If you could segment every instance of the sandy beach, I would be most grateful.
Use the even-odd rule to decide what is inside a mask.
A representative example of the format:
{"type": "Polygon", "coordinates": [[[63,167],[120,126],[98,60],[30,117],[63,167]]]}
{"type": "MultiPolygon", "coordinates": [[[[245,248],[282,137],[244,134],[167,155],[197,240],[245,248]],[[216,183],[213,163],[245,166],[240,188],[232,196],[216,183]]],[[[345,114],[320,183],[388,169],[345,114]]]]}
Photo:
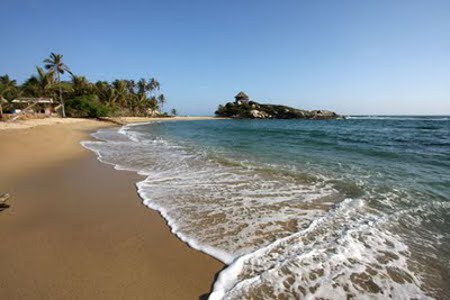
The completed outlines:
{"type": "MultiPolygon", "coordinates": [[[[14,124],[0,124],[0,192],[11,193],[10,207],[0,210],[0,292],[3,299],[80,299],[122,298],[145,299],[199,299],[209,292],[215,275],[223,266],[220,262],[188,247],[171,233],[163,218],[156,212],[144,207],[136,193],[134,184],[140,177],[133,173],[115,170],[110,166],[98,162],[94,154],[82,147],[78,142],[89,138],[89,134],[98,128],[115,125],[98,121],[70,119],[46,119],[26,121],[14,124]]],[[[127,122],[148,121],[148,119],[131,119],[127,122]]]]}

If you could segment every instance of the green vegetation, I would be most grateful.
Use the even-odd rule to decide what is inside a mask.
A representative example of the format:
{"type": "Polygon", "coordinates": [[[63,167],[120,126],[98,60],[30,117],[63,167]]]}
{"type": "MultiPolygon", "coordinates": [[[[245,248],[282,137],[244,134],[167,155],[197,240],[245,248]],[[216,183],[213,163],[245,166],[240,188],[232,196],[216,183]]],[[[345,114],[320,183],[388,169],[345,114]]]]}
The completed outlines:
{"type": "Polygon", "coordinates": [[[111,109],[106,105],[100,102],[96,95],[82,95],[84,96],[79,96],[72,99],[68,101],[68,114],[73,117],[87,117],[91,118],[96,117],[106,117],[111,114],[111,109]]]}
{"type": "Polygon", "coordinates": [[[249,103],[245,102],[241,103],[237,104],[239,103],[228,102],[225,106],[221,105],[220,105],[215,113],[217,116],[224,117],[231,117],[246,118],[250,118],[251,116],[250,111],[252,110],[252,106],[255,102],[249,103]]]}
{"type": "Polygon", "coordinates": [[[161,116],[168,115],[157,111],[167,102],[166,98],[160,91],[160,84],[155,78],[135,80],[117,79],[111,82],[104,81],[90,82],[83,76],[79,76],[72,73],[67,65],[63,64],[63,55],[51,53],[49,57],[43,61],[45,68],[36,67],[36,74],[27,79],[23,84],[19,85],[7,75],[0,76],[0,114],[12,106],[11,101],[17,98],[51,98],[59,103],[62,116],[77,117],[133,116],[161,116]],[[61,78],[66,73],[70,75],[70,80],[62,80],[61,78]]]}

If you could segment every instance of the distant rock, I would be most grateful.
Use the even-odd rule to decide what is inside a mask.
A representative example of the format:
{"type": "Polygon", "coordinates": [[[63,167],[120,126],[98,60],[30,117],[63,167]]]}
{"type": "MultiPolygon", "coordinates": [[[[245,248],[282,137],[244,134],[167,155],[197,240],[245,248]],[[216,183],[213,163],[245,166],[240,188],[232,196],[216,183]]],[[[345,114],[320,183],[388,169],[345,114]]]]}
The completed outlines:
{"type": "Polygon", "coordinates": [[[269,118],[272,116],[270,115],[264,111],[260,111],[255,109],[252,109],[250,112],[250,113],[253,118],[264,119],[269,118]]]}
{"type": "Polygon", "coordinates": [[[248,100],[249,98],[244,92],[240,92],[235,98],[235,102],[229,102],[224,105],[220,105],[215,113],[217,116],[244,119],[308,119],[321,120],[338,119],[342,118],[334,112],[326,110],[315,110],[311,111],[298,109],[282,105],[263,104],[253,101],[248,100]]]}

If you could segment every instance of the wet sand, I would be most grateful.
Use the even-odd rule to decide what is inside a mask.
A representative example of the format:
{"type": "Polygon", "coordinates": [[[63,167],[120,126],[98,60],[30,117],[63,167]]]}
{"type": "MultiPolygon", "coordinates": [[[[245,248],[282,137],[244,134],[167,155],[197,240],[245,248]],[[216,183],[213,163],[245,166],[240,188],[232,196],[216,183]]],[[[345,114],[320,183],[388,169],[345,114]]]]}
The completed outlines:
{"type": "Polygon", "coordinates": [[[210,291],[215,275],[223,266],[220,262],[190,248],[175,237],[158,213],[143,206],[136,193],[134,184],[140,177],[132,172],[116,171],[110,166],[98,162],[93,154],[79,145],[79,141],[88,138],[88,133],[96,129],[110,124],[93,121],[83,121],[66,124],[58,124],[14,130],[0,130],[0,192],[8,192],[12,195],[9,208],[0,211],[0,294],[3,299],[56,299],[79,298],[83,299],[120,298],[147,299],[198,299],[210,291]]]}

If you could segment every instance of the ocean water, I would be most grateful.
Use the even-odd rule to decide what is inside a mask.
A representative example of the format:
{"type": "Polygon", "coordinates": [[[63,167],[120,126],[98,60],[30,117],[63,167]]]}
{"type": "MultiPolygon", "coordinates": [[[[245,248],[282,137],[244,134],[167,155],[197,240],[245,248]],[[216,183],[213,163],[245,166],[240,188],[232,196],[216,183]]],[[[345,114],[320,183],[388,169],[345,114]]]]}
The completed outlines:
{"type": "Polygon", "coordinates": [[[388,299],[450,299],[450,165],[450,119],[446,117],[354,117],[343,121],[266,120],[214,120],[166,122],[126,126],[120,129],[103,129],[93,135],[98,140],[83,142],[84,146],[96,152],[101,161],[115,165],[117,169],[133,170],[145,176],[145,180],[137,183],[138,192],[145,205],[160,212],[178,237],[193,247],[215,257],[228,265],[217,277],[210,299],[388,299]]]}

